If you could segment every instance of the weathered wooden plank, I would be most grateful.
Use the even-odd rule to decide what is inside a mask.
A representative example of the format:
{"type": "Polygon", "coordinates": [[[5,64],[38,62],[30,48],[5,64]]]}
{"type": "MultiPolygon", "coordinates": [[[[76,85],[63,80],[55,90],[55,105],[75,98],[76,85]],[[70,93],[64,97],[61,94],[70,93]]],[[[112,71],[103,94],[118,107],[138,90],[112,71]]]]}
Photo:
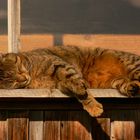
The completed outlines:
{"type": "Polygon", "coordinates": [[[127,122],[126,120],[126,122],[124,121],[125,122],[119,121],[115,121],[110,125],[112,125],[111,129],[112,131],[110,132],[112,132],[111,136],[111,140],[136,140],[135,134],[134,130],[135,132],[135,123],[132,121],[127,122]]]}
{"type": "Polygon", "coordinates": [[[140,42],[140,35],[120,34],[80,34],[82,35],[76,34],[65,34],[62,36],[63,40],[63,44],[66,45],[75,45],[83,47],[90,47],[94,48],[98,47],[112,49],[124,51],[134,53],[140,55],[140,48],[139,50],[140,42]]]}
{"type": "Polygon", "coordinates": [[[90,123],[91,125],[91,118],[86,112],[82,111],[57,111],[53,110],[55,111],[46,111],[45,115],[44,132],[44,139],[47,140],[92,140],[92,137],[91,133],[92,129],[90,123]]]}
{"type": "MultiPolygon", "coordinates": [[[[0,89],[0,98],[53,98],[51,97],[56,98],[66,98],[70,97],[66,95],[59,91],[60,90],[55,89],[50,91],[51,90],[45,89],[11,89],[13,90],[5,89],[0,89]]],[[[102,98],[102,97],[107,98],[105,97],[109,98],[127,98],[127,97],[120,94],[117,90],[113,89],[88,89],[88,90],[94,97],[99,98],[97,97],[102,98]]],[[[136,97],[140,97],[140,96],[136,96],[136,97]]],[[[134,96],[133,98],[135,98],[134,96]]]]}
{"type": "Polygon", "coordinates": [[[61,140],[92,140],[92,136],[91,132],[92,130],[91,121],[91,117],[84,111],[70,111],[66,112],[66,111],[61,113],[61,116],[63,116],[61,119],[61,130],[60,128],[61,134],[61,140]]]}
{"type": "Polygon", "coordinates": [[[29,121],[30,119],[29,126],[29,140],[43,140],[43,111],[30,111],[29,114],[29,121]]]}
{"type": "Polygon", "coordinates": [[[8,140],[28,140],[28,119],[27,117],[28,113],[27,111],[23,112],[24,111],[20,111],[14,110],[16,111],[9,111],[8,114],[8,140]]]}
{"type": "Polygon", "coordinates": [[[112,121],[111,122],[111,140],[135,140],[140,139],[140,122],[139,124],[140,120],[140,111],[138,110],[113,110],[115,111],[110,111],[108,112],[110,115],[112,121]]]}
{"type": "Polygon", "coordinates": [[[54,110],[55,111],[46,111],[45,114],[44,129],[44,136],[43,134],[44,140],[61,140],[60,137],[60,127],[61,129],[60,124],[60,119],[61,115],[60,117],[59,112],[54,110]]]}
{"type": "Polygon", "coordinates": [[[0,110],[0,140],[7,140],[8,136],[8,130],[7,127],[8,129],[7,124],[7,111],[0,110]]]}
{"type": "Polygon", "coordinates": [[[135,119],[133,120],[135,125],[134,132],[136,139],[140,139],[140,109],[136,109],[133,113],[133,115],[136,117],[131,116],[135,119]]]}
{"type": "MultiPolygon", "coordinates": [[[[99,47],[113,49],[124,51],[129,51],[127,52],[135,53],[140,55],[140,48],[139,50],[140,42],[140,36],[139,34],[135,35],[125,34],[62,34],[62,37],[58,39],[63,39],[61,40],[57,40],[57,42],[63,42],[64,45],[75,45],[83,47],[99,47]]],[[[31,50],[33,49],[42,48],[50,46],[52,46],[55,44],[55,40],[53,40],[53,34],[28,34],[25,35],[21,35],[21,39],[20,40],[23,47],[20,49],[23,51],[31,50]]],[[[6,48],[8,47],[7,42],[7,36],[5,35],[0,35],[0,51],[2,52],[6,52],[7,50],[6,48]]]]}
{"type": "Polygon", "coordinates": [[[8,52],[15,52],[15,53],[19,51],[20,41],[20,0],[8,0],[8,52]]]}

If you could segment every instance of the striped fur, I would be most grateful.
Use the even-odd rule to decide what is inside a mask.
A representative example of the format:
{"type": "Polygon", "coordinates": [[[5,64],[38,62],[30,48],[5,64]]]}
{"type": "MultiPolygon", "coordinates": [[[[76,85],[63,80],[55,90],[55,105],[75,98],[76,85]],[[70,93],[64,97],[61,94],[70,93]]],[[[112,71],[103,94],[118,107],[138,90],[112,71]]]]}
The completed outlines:
{"type": "Polygon", "coordinates": [[[98,48],[94,49],[90,48],[83,49],[79,47],[73,46],[57,46],[49,48],[41,49],[16,54],[12,53],[7,54],[3,54],[0,59],[0,88],[51,88],[49,89],[58,88],[63,92],[76,97],[82,104],[84,109],[88,111],[91,116],[99,116],[103,111],[103,106],[99,103],[88,93],[87,88],[112,88],[119,89],[120,93],[128,96],[132,96],[139,93],[140,82],[140,57],[136,55],[129,53],[112,50],[102,49],[98,48]]]}

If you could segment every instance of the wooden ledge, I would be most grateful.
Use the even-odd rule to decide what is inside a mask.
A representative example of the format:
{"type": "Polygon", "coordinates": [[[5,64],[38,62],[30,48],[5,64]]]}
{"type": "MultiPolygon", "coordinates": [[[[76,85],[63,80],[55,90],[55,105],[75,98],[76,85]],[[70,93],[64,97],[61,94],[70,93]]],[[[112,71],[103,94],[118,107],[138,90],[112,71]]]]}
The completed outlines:
{"type": "MultiPolygon", "coordinates": [[[[57,89],[50,90],[48,89],[11,89],[13,90],[9,89],[0,89],[0,96],[1,100],[3,98],[70,98],[70,97],[64,94],[57,89]]],[[[126,96],[124,96],[120,94],[117,90],[113,89],[88,89],[91,94],[96,98],[129,98],[126,96]]],[[[135,96],[137,97],[132,97],[135,98],[140,97],[140,96],[135,96]]]]}
{"type": "MultiPolygon", "coordinates": [[[[81,104],[74,98],[66,95],[61,92],[57,89],[50,90],[46,89],[12,89],[14,90],[9,89],[3,90],[5,89],[0,89],[0,110],[62,110],[60,111],[64,110],[68,111],[69,110],[83,110],[83,108],[81,104]]],[[[140,103],[139,99],[140,95],[137,99],[137,97],[129,98],[126,96],[121,95],[117,90],[111,89],[88,89],[91,94],[101,103],[103,104],[104,110],[114,110],[119,109],[117,110],[124,109],[140,109],[140,103]]]]}

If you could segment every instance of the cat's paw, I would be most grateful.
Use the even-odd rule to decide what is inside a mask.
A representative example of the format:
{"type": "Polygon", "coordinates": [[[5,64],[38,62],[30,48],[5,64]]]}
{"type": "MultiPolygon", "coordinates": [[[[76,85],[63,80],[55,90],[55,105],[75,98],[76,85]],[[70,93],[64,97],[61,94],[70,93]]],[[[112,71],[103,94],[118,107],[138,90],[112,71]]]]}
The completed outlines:
{"type": "Polygon", "coordinates": [[[103,108],[102,104],[101,104],[97,101],[95,99],[92,95],[88,95],[87,99],[83,100],[82,103],[84,110],[86,110],[92,117],[96,117],[101,116],[101,115],[103,112],[103,108]]]}
{"type": "Polygon", "coordinates": [[[138,81],[133,81],[129,83],[127,87],[127,95],[131,97],[131,96],[135,96],[135,95],[139,94],[140,90],[140,82],[138,81]]]}

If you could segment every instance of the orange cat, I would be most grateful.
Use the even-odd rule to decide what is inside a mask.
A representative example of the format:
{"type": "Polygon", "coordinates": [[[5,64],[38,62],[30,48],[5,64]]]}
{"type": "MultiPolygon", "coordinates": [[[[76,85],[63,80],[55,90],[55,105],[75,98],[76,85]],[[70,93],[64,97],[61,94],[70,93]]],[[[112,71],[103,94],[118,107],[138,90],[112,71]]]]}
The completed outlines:
{"type": "Polygon", "coordinates": [[[56,88],[60,89],[64,93],[69,93],[69,95],[74,96],[82,103],[84,109],[92,116],[98,116],[102,114],[103,108],[101,104],[96,101],[92,95],[88,93],[87,88],[111,88],[118,89],[120,93],[128,96],[132,96],[139,93],[140,82],[140,57],[136,55],[129,53],[111,50],[97,48],[97,49],[88,48],[84,49],[74,46],[56,46],[51,48],[39,49],[27,52],[17,53],[18,54],[11,53],[2,55],[0,61],[0,88],[8,89],[17,88],[56,88]]]}

